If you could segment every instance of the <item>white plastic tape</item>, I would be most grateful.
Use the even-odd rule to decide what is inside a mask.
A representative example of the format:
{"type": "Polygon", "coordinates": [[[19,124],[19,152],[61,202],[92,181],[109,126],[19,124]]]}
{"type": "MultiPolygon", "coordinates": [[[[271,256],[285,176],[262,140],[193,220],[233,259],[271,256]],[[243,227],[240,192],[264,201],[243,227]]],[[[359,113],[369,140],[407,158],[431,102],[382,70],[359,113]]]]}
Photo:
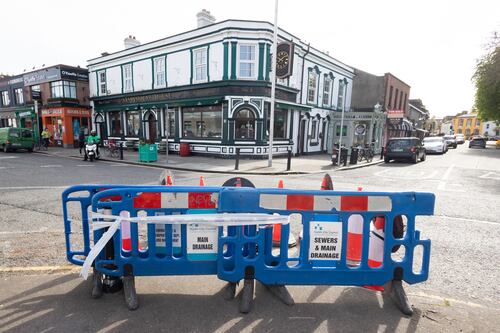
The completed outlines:
{"type": "Polygon", "coordinates": [[[258,213],[233,213],[211,214],[166,215],[137,217],[128,217],[111,215],[92,212],[93,227],[95,231],[106,227],[110,227],[101,237],[88,254],[82,267],[80,274],[85,280],[88,278],[89,271],[95,259],[115,233],[119,229],[122,222],[130,222],[144,224],[182,224],[201,223],[214,226],[237,226],[267,224],[289,224],[291,217],[274,214],[273,215],[258,213]],[[100,219],[106,219],[112,221],[103,221],[100,219]]]}

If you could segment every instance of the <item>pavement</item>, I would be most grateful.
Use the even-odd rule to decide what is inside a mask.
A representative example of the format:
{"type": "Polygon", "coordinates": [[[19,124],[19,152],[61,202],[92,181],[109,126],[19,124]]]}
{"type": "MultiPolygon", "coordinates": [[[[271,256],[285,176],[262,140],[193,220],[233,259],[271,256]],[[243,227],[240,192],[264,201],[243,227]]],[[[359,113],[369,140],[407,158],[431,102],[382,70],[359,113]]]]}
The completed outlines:
{"type": "MultiPolygon", "coordinates": [[[[140,305],[137,311],[131,312],[124,306],[123,293],[107,294],[98,301],[90,298],[90,281],[84,281],[78,276],[79,268],[68,264],[65,257],[65,237],[62,219],[61,193],[68,185],[86,183],[155,184],[164,168],[104,161],[92,163],[55,155],[18,153],[0,154],[0,332],[148,332],[152,331],[193,332],[499,332],[500,322],[500,221],[500,149],[468,149],[465,144],[442,155],[429,155],[425,161],[417,163],[384,163],[365,168],[330,173],[336,190],[354,190],[361,185],[364,191],[392,192],[410,191],[431,192],[437,196],[434,216],[418,216],[415,221],[422,238],[432,240],[429,278],[426,282],[404,286],[414,309],[413,317],[405,316],[380,294],[356,287],[342,286],[290,286],[289,290],[297,303],[290,307],[281,303],[259,284],[256,288],[254,306],[251,314],[243,315],[238,312],[238,300],[225,301],[222,296],[223,282],[212,276],[137,277],[136,283],[140,305]]],[[[311,174],[268,175],[256,174],[245,176],[258,187],[276,187],[279,179],[283,179],[286,188],[301,189],[319,189],[323,173],[311,174]]],[[[177,185],[198,185],[201,174],[208,185],[218,186],[234,175],[171,170],[177,185]]],[[[301,227],[299,220],[291,224],[292,233],[297,236],[301,227]]],[[[405,255],[403,247],[395,256],[405,255]]]]}
{"type": "MultiPolygon", "coordinates": [[[[157,162],[139,162],[139,152],[131,150],[124,150],[123,155],[123,160],[110,157],[103,148],[101,151],[101,160],[106,161],[135,165],[156,167],[174,170],[215,173],[234,174],[280,175],[291,174],[312,174],[346,170],[365,167],[377,164],[383,162],[378,154],[374,157],[373,161],[369,163],[365,160],[354,165],[350,165],[338,167],[332,165],[330,154],[322,154],[308,155],[297,157],[292,157],[291,164],[291,170],[287,170],[287,158],[281,156],[273,157],[273,167],[268,167],[268,159],[240,159],[238,170],[235,170],[235,160],[227,158],[195,155],[197,156],[182,157],[177,154],[170,153],[167,158],[164,153],[159,153],[157,162]]],[[[78,149],[71,148],[49,147],[48,151],[37,151],[36,153],[48,154],[58,156],[81,158],[78,149]]]]}

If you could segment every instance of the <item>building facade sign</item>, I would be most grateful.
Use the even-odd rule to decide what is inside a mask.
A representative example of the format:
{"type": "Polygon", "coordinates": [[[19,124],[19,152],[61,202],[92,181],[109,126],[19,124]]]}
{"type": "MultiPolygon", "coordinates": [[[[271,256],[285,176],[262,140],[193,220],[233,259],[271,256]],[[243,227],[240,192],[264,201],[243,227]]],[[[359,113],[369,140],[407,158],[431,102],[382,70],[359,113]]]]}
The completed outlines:
{"type": "Polygon", "coordinates": [[[387,118],[390,119],[402,119],[404,116],[404,110],[388,110],[387,113],[387,118]]]}
{"type": "Polygon", "coordinates": [[[23,75],[24,86],[36,85],[41,83],[55,81],[63,79],[75,80],[80,81],[88,81],[89,79],[87,71],[83,69],[80,71],[73,69],[56,67],[52,67],[23,75]]]}

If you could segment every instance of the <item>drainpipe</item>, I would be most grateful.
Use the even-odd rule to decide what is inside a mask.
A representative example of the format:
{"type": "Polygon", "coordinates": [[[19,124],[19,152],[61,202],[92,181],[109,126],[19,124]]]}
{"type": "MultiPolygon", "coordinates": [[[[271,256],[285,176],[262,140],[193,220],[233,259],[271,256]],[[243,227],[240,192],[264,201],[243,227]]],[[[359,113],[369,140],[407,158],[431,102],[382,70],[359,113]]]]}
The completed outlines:
{"type": "Polygon", "coordinates": [[[304,72],[305,64],[305,57],[309,54],[310,50],[310,43],[308,43],[308,47],[306,52],[303,56],[302,58],[303,60],[302,67],[301,82],[300,99],[300,103],[302,103],[303,85],[304,72]]]}

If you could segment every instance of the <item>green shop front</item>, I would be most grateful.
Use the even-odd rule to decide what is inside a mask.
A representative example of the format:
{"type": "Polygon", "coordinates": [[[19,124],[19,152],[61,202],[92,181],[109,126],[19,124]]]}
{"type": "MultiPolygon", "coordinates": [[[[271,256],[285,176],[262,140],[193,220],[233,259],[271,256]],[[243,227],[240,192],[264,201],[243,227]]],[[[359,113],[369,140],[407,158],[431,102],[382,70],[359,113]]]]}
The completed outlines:
{"type": "MultiPolygon", "coordinates": [[[[93,121],[98,132],[106,140],[118,140],[126,142],[127,147],[136,147],[141,143],[160,143],[163,147],[168,138],[169,151],[180,152],[180,144],[189,144],[191,154],[201,154],[227,156],[235,155],[238,147],[241,154],[256,157],[263,157],[268,153],[269,145],[268,141],[270,117],[269,88],[266,84],[232,85],[219,85],[207,84],[205,88],[199,87],[195,90],[171,92],[166,91],[152,94],[142,94],[94,99],[93,121]],[[185,96],[191,96],[194,98],[181,98],[185,96]]],[[[273,149],[275,154],[286,154],[293,144],[292,135],[294,112],[300,112],[302,107],[293,103],[297,90],[281,89],[277,91],[278,101],[275,105],[274,140],[273,149]]]]}
{"type": "Polygon", "coordinates": [[[39,121],[37,115],[36,116],[34,105],[29,107],[17,108],[15,112],[16,118],[16,122],[18,127],[30,129],[33,131],[34,135],[36,141],[38,141],[39,135],[42,129],[38,127],[39,121]]]}

